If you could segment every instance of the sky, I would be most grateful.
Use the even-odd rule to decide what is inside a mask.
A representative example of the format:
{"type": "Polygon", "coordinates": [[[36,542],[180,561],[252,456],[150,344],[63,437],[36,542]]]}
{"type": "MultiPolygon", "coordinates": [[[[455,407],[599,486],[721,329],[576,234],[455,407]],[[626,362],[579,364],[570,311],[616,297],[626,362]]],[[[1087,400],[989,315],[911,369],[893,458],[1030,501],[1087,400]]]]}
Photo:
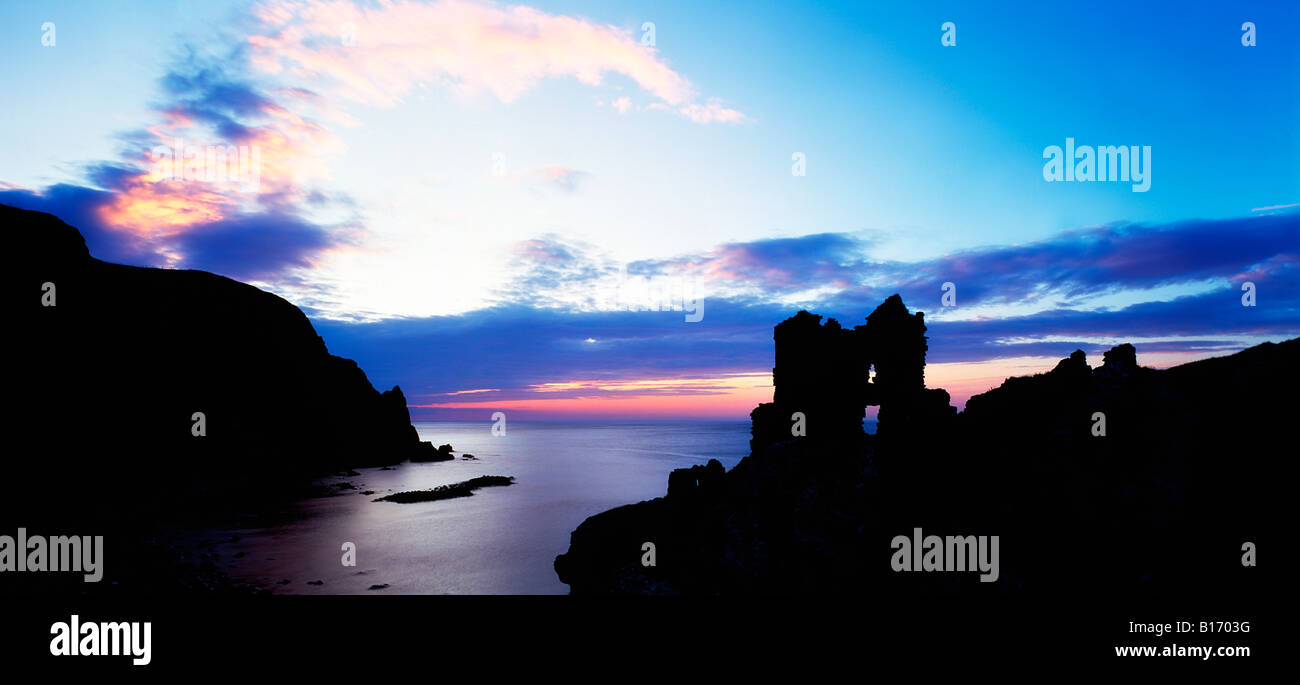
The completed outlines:
{"type": "Polygon", "coordinates": [[[975,3],[416,2],[160,0],[156,2],[6,2],[0,10],[0,49],[6,105],[0,112],[0,203],[51,212],[83,231],[93,255],[116,263],[209,270],[271,290],[303,308],[333,353],[356,359],[378,388],[402,385],[416,418],[484,419],[497,410],[523,419],[739,419],[771,396],[772,326],[802,308],[855,325],[891,293],[926,315],[930,338],[928,384],[948,388],[956,405],[1011,376],[1045,371],[1077,347],[1094,362],[1113,344],[1133,342],[1144,365],[1162,367],[1300,335],[1300,40],[1300,7],[1294,3],[975,3]],[[1097,178],[1103,148],[1128,152],[1130,178],[1097,178]],[[1068,150],[1068,176],[1048,168],[1068,150]]]}

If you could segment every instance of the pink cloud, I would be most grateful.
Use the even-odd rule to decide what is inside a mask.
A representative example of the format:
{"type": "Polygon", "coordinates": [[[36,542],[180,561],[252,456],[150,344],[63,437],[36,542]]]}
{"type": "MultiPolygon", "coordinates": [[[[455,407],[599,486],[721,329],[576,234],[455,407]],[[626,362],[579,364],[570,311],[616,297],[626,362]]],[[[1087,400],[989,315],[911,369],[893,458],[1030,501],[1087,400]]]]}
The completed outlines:
{"type": "MultiPolygon", "coordinates": [[[[626,29],[548,13],[525,6],[507,6],[467,0],[447,0],[426,4],[402,0],[386,0],[365,8],[346,0],[313,0],[303,3],[269,0],[254,10],[265,31],[249,38],[254,66],[270,74],[286,73],[333,82],[340,97],[384,107],[394,106],[414,88],[435,83],[468,94],[486,91],[507,104],[546,78],[574,78],[587,85],[599,86],[607,73],[626,75],[667,107],[698,123],[735,123],[746,119],[739,111],[723,107],[714,99],[698,105],[696,87],[662,61],[653,47],[643,45],[626,29]]],[[[630,98],[618,98],[612,106],[622,114],[631,106],[630,98]]]]}
{"type": "Polygon", "coordinates": [[[682,106],[679,111],[696,123],[706,124],[715,122],[726,123],[740,123],[746,121],[747,117],[740,111],[723,106],[717,99],[710,99],[705,105],[691,104],[682,106]]]}

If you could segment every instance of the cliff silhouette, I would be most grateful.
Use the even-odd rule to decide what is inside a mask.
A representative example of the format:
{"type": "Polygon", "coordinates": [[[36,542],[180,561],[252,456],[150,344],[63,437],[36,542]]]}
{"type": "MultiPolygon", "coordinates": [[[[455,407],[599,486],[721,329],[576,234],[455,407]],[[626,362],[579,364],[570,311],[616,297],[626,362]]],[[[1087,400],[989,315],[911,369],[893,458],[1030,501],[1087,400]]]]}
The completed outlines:
{"type": "Polygon", "coordinates": [[[1264,537],[1277,501],[1271,487],[1292,443],[1288,430],[1300,357],[1300,339],[1260,345],[1235,354],[1160,370],[1141,367],[1133,344],[1112,347],[1094,369],[1077,350],[1048,373],[1008,379],[999,387],[971,398],[959,415],[944,391],[923,386],[927,342],[923,313],[910,313],[895,294],[851,330],[803,310],[775,327],[774,399],[752,411],[751,454],[726,473],[718,461],[670,473],[667,496],[593,515],[572,532],[569,550],[555,559],[555,571],[573,594],[796,594],[871,595],[883,601],[934,596],[1029,597],[1247,597],[1259,591],[1254,568],[1242,566],[1242,544],[1264,537]],[[919,528],[934,535],[1000,536],[1000,578],[982,584],[975,573],[900,573],[891,568],[891,540],[919,528]],[[880,406],[876,434],[861,429],[866,406],[880,406]],[[643,564],[643,543],[656,545],[655,565],[643,564]],[[1097,434],[1097,413],[1104,415],[1105,435],[1097,434]],[[803,434],[794,428],[796,411],[803,415],[803,434]]]}
{"type": "Polygon", "coordinates": [[[312,477],[345,468],[447,458],[417,436],[399,386],[379,393],[354,361],[331,355],[305,315],[288,301],[258,288],[206,272],[132,267],[103,262],[90,256],[81,233],[52,215],[0,206],[9,259],[4,269],[9,320],[4,338],[9,396],[15,400],[5,411],[6,476],[11,485],[0,510],[10,522],[131,520],[162,515],[173,519],[234,511],[285,498],[312,477]],[[195,435],[196,413],[202,413],[204,435],[195,435]]]}

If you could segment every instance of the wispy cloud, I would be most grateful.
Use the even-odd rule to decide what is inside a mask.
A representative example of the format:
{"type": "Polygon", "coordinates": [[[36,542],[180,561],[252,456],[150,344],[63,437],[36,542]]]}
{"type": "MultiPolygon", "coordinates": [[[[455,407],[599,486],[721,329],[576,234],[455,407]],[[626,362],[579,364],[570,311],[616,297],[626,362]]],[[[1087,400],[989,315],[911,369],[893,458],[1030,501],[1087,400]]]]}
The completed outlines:
{"type": "MultiPolygon", "coordinates": [[[[1000,382],[1004,374],[1043,371],[1078,347],[1094,355],[1121,341],[1136,342],[1146,364],[1228,353],[1265,340],[1283,340],[1300,333],[1300,214],[1224,220],[1189,221],[1157,226],[1124,225],[1065,232],[1029,245],[988,248],[915,263],[880,263],[869,260],[870,243],[851,236],[828,234],[727,244],[701,255],[638,265],[637,269],[655,274],[688,267],[712,280],[719,291],[730,282],[733,294],[708,299],[704,321],[685,324],[679,312],[595,310],[580,298],[611,277],[612,263],[584,245],[549,236],[519,244],[516,257],[522,269],[504,305],[457,316],[358,324],[320,323],[326,338],[362,360],[380,379],[410,383],[413,402],[446,408],[521,407],[543,412],[545,398],[565,397],[564,411],[580,411],[584,397],[592,407],[610,396],[626,399],[628,412],[636,412],[634,398],[708,395],[737,416],[759,390],[708,379],[765,377],[772,367],[772,326],[795,312],[783,295],[824,281],[841,284],[807,306],[850,326],[860,322],[884,297],[901,290],[910,307],[937,313],[941,279],[956,278],[973,305],[1014,302],[1014,295],[1058,291],[1077,298],[1056,306],[1049,297],[1028,313],[973,317],[928,317],[933,382],[950,384],[956,402],[1000,382]],[[1131,292],[1139,301],[1121,306],[1083,306],[1077,295],[1112,291],[1131,292]],[[497,388],[490,399],[448,403],[445,393],[481,387],[497,388]],[[1243,278],[1256,283],[1260,304],[1244,308],[1240,301],[1243,278]],[[1161,284],[1196,284],[1196,291],[1172,297],[1150,289],[1161,284]]],[[[683,403],[686,415],[699,407],[683,403]]]]}
{"type": "MultiPolygon", "coordinates": [[[[454,0],[426,3],[396,0],[365,6],[344,0],[315,0],[303,3],[275,0],[258,5],[255,13],[264,30],[249,38],[255,66],[268,73],[292,75],[331,84],[332,93],[374,106],[392,107],[421,84],[433,84],[468,95],[486,92],[508,104],[547,78],[572,78],[591,86],[601,85],[607,73],[629,77],[663,106],[698,123],[737,123],[746,119],[740,111],[725,107],[714,97],[700,104],[696,86],[666,64],[654,47],[641,44],[629,29],[595,23],[576,17],[552,14],[526,6],[454,0]]],[[[621,97],[614,106],[625,114],[631,101],[621,97]]]]}
{"type": "MultiPolygon", "coordinates": [[[[439,86],[463,93],[486,92],[508,104],[545,79],[570,78],[597,87],[609,73],[628,77],[659,102],[695,121],[737,121],[744,116],[711,100],[699,105],[696,87],[625,29],[519,6],[457,0],[425,4],[403,0],[373,4],[328,0],[289,3],[274,0],[256,5],[244,26],[249,32],[232,44],[215,39],[216,49],[187,44],[159,79],[159,96],[152,106],[153,122],[121,134],[122,158],[87,165],[85,185],[3,189],[5,202],[62,215],[82,228],[96,254],[132,264],[212,269],[231,276],[273,283],[304,282],[303,273],[330,253],[356,248],[367,227],[348,195],[329,189],[330,166],[343,150],[334,127],[356,124],[340,105],[349,100],[382,107],[395,106],[415,87],[439,86]],[[256,175],[255,183],[194,178],[228,165],[227,152],[256,175]]],[[[576,193],[591,174],[561,165],[544,165],[513,175],[528,188],[565,194],[576,193]]],[[[627,112],[631,101],[622,97],[617,108],[627,112]]]]}
{"type": "Polygon", "coordinates": [[[567,194],[575,193],[579,188],[591,175],[587,172],[559,165],[548,165],[506,175],[500,177],[518,182],[524,186],[533,189],[559,192],[567,194]]]}
{"type": "Polygon", "coordinates": [[[717,122],[731,124],[744,122],[750,120],[747,116],[738,110],[727,107],[719,100],[715,98],[711,98],[704,104],[693,103],[682,106],[679,111],[696,123],[705,124],[717,122]]]}
{"type": "Polygon", "coordinates": [[[910,302],[938,303],[943,282],[956,284],[961,306],[1030,305],[1037,309],[1082,306],[1087,300],[1110,294],[1213,283],[1223,285],[1250,280],[1275,291],[1296,279],[1296,266],[1300,261],[1300,212],[1215,220],[1190,220],[1157,225],[1126,223],[1060,232],[1046,239],[1022,245],[982,247],[915,262],[875,260],[871,256],[872,243],[849,234],[819,234],[727,244],[706,253],[653,262],[659,270],[686,269],[709,281],[709,292],[760,297],[770,302],[787,301],[789,295],[814,293],[812,305],[833,306],[838,302],[849,304],[899,291],[910,302]]]}
{"type": "MultiPolygon", "coordinates": [[[[155,109],[157,123],[122,134],[123,160],[97,163],[84,168],[87,182],[95,187],[57,186],[44,189],[12,189],[0,195],[9,204],[55,213],[83,229],[94,254],[114,261],[155,266],[202,268],[245,279],[274,279],[294,269],[310,267],[315,254],[349,245],[358,228],[346,222],[323,223],[311,217],[321,205],[333,203],[313,182],[325,175],[322,158],[334,139],[320,125],[277,104],[274,97],[239,73],[238,52],[224,61],[189,50],[161,77],[162,97],[155,109]],[[239,178],[241,153],[249,176],[239,178]],[[228,176],[214,178],[214,164],[228,176]]],[[[307,97],[297,90],[288,97],[307,97]]]]}

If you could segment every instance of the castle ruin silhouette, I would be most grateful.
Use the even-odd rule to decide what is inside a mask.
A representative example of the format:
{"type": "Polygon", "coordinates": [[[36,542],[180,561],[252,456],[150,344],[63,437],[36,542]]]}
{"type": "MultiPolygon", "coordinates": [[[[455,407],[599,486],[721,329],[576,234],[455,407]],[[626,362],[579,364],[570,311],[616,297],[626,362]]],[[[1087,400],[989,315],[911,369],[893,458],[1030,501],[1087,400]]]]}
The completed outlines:
{"type": "Polygon", "coordinates": [[[752,449],[800,437],[818,442],[860,443],[870,439],[861,426],[868,406],[879,406],[876,435],[880,439],[905,436],[957,414],[944,389],[926,389],[924,372],[928,347],[923,312],[910,313],[898,294],[893,294],[865,318],[866,323],[847,330],[834,317],[821,324],[822,316],[803,311],[775,326],[774,399],[752,411],[752,449]],[[803,413],[806,436],[793,435],[794,413],[803,413]]]}

